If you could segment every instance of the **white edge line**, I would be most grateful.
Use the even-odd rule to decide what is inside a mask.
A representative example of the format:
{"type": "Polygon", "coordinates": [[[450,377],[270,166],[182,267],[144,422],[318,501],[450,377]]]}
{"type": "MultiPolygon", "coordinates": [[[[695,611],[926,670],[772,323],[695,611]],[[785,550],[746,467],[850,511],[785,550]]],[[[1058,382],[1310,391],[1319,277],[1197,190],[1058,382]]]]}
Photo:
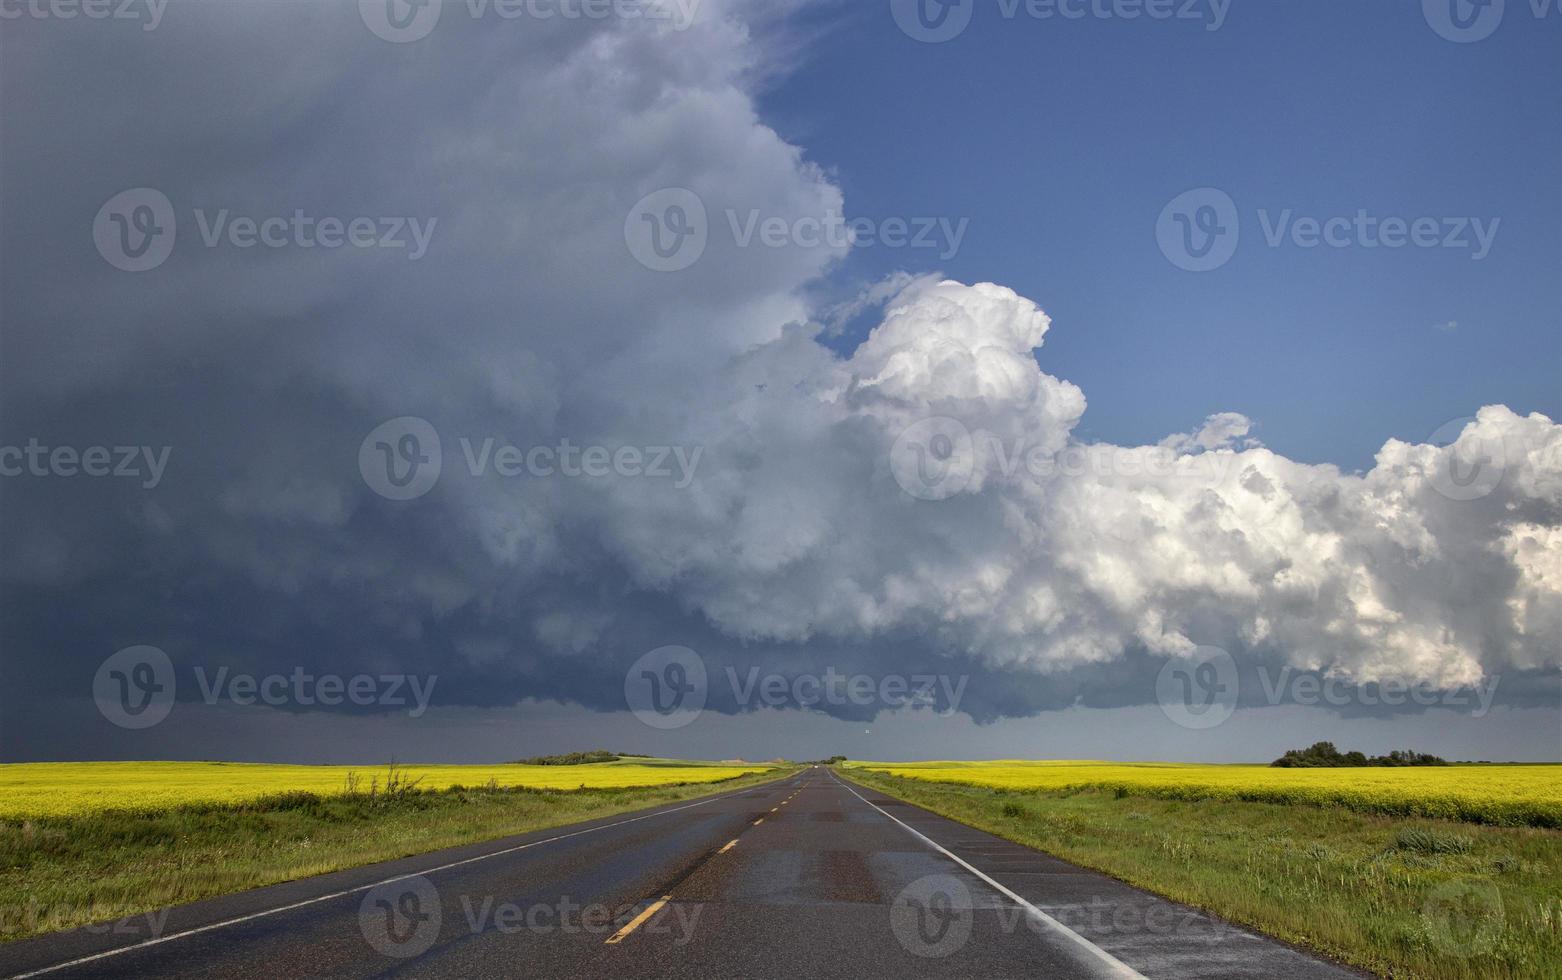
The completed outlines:
{"type": "Polygon", "coordinates": [[[1040,924],[1058,935],[1075,943],[1110,969],[1114,975],[1129,980],[1148,980],[1143,976],[1084,937],[1042,911],[1030,902],[964,860],[916,829],[865,798],[851,786],[832,773],[832,778],[867,805],[901,826],[910,833],[972,873],[998,892],[1020,905],[1040,924]]]}
{"type": "Polygon", "coordinates": [[[711,796],[693,803],[519,845],[324,895],[150,939],[19,974],[12,975],[8,980],[24,980],[190,936],[220,929],[280,913],[374,889],[389,884],[431,874],[550,843],[697,807],[752,788],[744,787],[711,796]]]}

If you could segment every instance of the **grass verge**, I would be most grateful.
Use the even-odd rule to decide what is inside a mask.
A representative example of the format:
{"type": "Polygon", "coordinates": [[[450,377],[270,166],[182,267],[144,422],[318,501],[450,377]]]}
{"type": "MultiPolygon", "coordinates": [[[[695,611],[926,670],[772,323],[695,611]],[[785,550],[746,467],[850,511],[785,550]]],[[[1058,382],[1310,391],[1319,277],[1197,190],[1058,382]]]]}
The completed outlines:
{"type": "Polygon", "coordinates": [[[926,782],[846,767],[840,775],[956,820],[1099,871],[1154,892],[1385,976],[1434,980],[1506,980],[1562,977],[1562,832],[1536,828],[1496,827],[1362,813],[1340,808],[1287,806],[1231,800],[1179,801],[1096,790],[1014,791],[926,782]]]}
{"type": "Polygon", "coordinates": [[[781,768],[720,781],[628,789],[542,790],[492,787],[326,795],[295,791],[236,805],[187,805],[156,811],[101,811],[88,814],[0,821],[0,942],[90,924],[120,920],[170,906],[333,871],[719,793],[782,778],[796,770],[781,768]]]}
{"type": "Polygon", "coordinates": [[[1336,807],[1394,817],[1562,829],[1562,764],[1454,764],[1441,766],[1282,768],[1264,765],[1144,762],[1120,763],[1080,760],[1012,760],[881,763],[857,760],[850,765],[904,778],[1013,791],[1070,791],[1086,789],[1191,802],[1208,799],[1304,806],[1336,807]]]}

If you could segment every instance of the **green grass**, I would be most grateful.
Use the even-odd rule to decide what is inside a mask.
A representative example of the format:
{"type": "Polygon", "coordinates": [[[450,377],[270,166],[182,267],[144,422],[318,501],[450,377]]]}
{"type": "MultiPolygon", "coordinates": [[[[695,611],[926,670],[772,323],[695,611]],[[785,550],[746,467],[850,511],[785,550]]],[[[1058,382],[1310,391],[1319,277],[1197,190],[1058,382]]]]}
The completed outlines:
{"type": "Polygon", "coordinates": [[[1385,976],[1469,980],[1562,979],[1562,833],[1552,829],[1489,826],[1361,812],[1342,807],[1293,806],[1229,799],[1180,800],[1086,788],[1021,791],[923,781],[845,766],[840,775],[950,817],[1385,976]]]}
{"type": "Polygon", "coordinates": [[[1500,825],[1562,829],[1562,766],[1551,764],[1460,764],[1431,767],[1289,768],[1252,765],[1146,762],[1121,763],[1085,760],[992,760],[895,763],[850,761],[847,767],[871,769],[898,777],[1014,791],[1065,791],[1090,789],[1184,801],[1215,799],[1302,806],[1341,807],[1365,813],[1500,825]]]}
{"type": "Polygon", "coordinates": [[[716,782],[684,783],[654,787],[566,790],[490,787],[408,791],[325,795],[297,790],[237,804],[194,803],[161,809],[105,810],[0,821],[0,940],[121,919],[170,906],[269,884],[731,790],[780,778],[796,770],[778,768],[716,782]]]}

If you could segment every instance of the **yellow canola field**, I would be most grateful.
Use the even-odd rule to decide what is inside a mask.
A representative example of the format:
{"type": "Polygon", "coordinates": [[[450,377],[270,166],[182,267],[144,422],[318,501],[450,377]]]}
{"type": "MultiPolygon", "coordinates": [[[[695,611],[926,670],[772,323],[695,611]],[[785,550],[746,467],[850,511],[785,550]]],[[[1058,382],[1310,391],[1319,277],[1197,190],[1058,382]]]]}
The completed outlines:
{"type": "Polygon", "coordinates": [[[1225,799],[1284,804],[1339,806],[1359,811],[1494,824],[1562,828],[1562,765],[1484,765],[1388,768],[1283,769],[1254,765],[999,760],[978,762],[847,763],[858,767],[903,777],[1013,791],[1063,792],[1090,789],[1179,800],[1225,799]]]}
{"type": "MultiPolygon", "coordinates": [[[[74,815],[103,810],[159,810],[180,805],[231,805],[281,793],[305,791],[325,796],[344,793],[350,772],[358,776],[358,792],[368,792],[372,779],[383,789],[387,773],[386,766],[318,766],[193,762],[0,763],[0,819],[74,815]]],[[[420,780],[419,789],[442,789],[457,785],[480,788],[492,781],[499,786],[559,790],[640,788],[687,783],[716,782],[771,768],[764,765],[736,765],[651,759],[639,759],[581,765],[539,766],[517,765],[398,765],[398,775],[420,780]]]]}

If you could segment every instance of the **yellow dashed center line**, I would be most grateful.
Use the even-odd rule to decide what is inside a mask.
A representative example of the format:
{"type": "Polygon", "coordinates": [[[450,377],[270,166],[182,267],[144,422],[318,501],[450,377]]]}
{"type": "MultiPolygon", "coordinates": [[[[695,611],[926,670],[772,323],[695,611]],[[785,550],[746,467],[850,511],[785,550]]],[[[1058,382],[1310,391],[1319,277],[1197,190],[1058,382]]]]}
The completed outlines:
{"type": "Polygon", "coordinates": [[[732,839],[717,852],[718,854],[724,854],[738,844],[738,839],[732,839]]]}
{"type": "Polygon", "coordinates": [[[764,817],[760,817],[754,821],[752,825],[756,826],[764,822],[764,817]]]}
{"type": "Polygon", "coordinates": [[[660,899],[652,904],[612,936],[606,940],[604,944],[617,944],[642,925],[670,901],[671,895],[665,895],[660,899]]]}

